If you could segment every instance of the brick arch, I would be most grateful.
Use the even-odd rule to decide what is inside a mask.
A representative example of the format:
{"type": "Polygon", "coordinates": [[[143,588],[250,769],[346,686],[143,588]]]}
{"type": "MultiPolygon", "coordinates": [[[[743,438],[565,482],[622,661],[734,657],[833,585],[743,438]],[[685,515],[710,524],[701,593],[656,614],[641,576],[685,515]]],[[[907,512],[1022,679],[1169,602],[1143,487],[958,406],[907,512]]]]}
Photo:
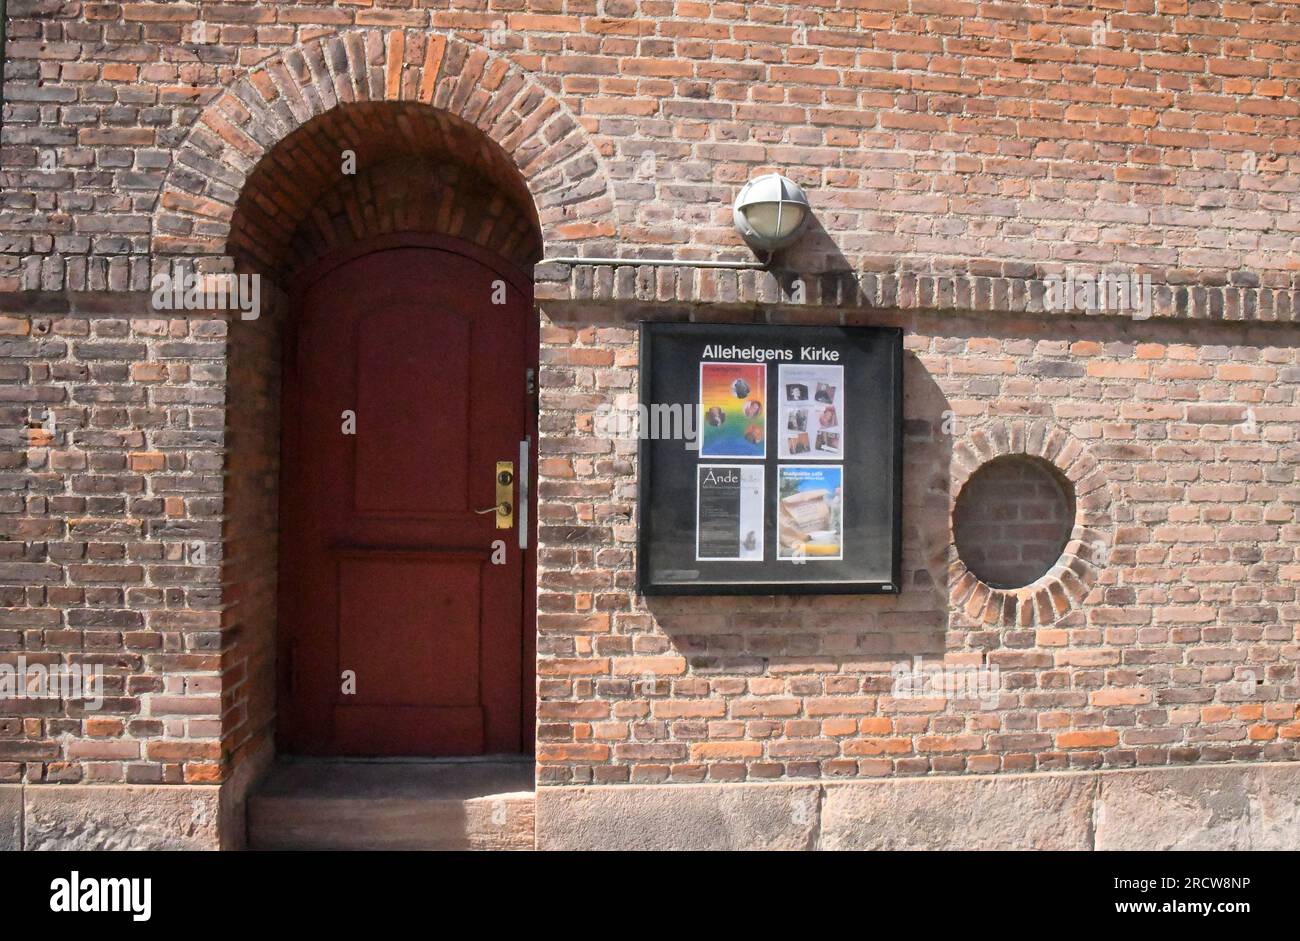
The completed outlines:
{"type": "Polygon", "coordinates": [[[962,487],[979,468],[998,458],[1021,455],[1040,458],[1052,467],[1072,486],[1075,504],[1074,525],[1061,556],[1048,572],[1026,587],[1012,589],[989,586],[969,570],[958,554],[954,540],[949,539],[949,594],[952,609],[974,624],[1027,627],[1054,624],[1085,599],[1103,571],[1109,547],[1113,545],[1112,488],[1102,467],[1084,443],[1053,423],[1042,421],[990,421],[973,427],[953,448],[949,513],[950,523],[962,487]]]}
{"type": "MultiPolygon", "coordinates": [[[[178,150],[160,192],[152,233],[152,251],[156,257],[190,256],[224,260],[230,253],[236,209],[251,177],[287,139],[306,140],[332,112],[338,129],[348,126],[350,106],[389,103],[400,115],[394,118],[404,138],[438,154],[440,129],[474,127],[491,143],[485,150],[503,153],[522,181],[522,193],[535,207],[535,218],[548,252],[565,253],[565,243],[615,237],[617,229],[611,189],[602,164],[584,129],[553,95],[512,62],[459,39],[417,30],[353,30],[313,39],[255,66],[207,105],[178,150]]],[[[262,218],[276,220],[275,230],[258,233],[273,240],[272,251],[288,251],[302,221],[276,215],[290,212],[270,194],[258,193],[262,218]]],[[[479,154],[485,177],[493,177],[494,156],[479,154]]],[[[444,150],[464,149],[443,139],[444,150]]],[[[240,238],[239,250],[249,250],[247,240],[240,238]]],[[[364,140],[363,128],[350,139],[364,140]]],[[[398,156],[416,156],[415,148],[398,156]]]]}
{"type": "MultiPolygon", "coordinates": [[[[464,165],[425,156],[388,159],[361,171],[321,195],[286,242],[284,233],[264,234],[268,220],[253,224],[259,215],[254,206],[245,206],[243,197],[232,230],[228,251],[238,266],[290,273],[304,268],[337,247],[392,233],[431,233],[456,237],[488,250],[526,271],[541,258],[542,244],[531,202],[514,199],[464,165]]],[[[251,179],[244,196],[255,188],[251,179]]],[[[255,192],[267,192],[267,187],[257,186],[255,192]]]]}
{"type": "Polygon", "coordinates": [[[330,249],[369,237],[397,232],[433,233],[458,237],[493,251],[526,270],[542,256],[541,230],[527,185],[505,152],[464,120],[422,104],[401,102],[367,102],[342,105],[314,118],[280,141],[256,166],[241,188],[225,249],[241,269],[287,274],[330,249]],[[349,173],[343,173],[343,154],[348,155],[349,173]]]}

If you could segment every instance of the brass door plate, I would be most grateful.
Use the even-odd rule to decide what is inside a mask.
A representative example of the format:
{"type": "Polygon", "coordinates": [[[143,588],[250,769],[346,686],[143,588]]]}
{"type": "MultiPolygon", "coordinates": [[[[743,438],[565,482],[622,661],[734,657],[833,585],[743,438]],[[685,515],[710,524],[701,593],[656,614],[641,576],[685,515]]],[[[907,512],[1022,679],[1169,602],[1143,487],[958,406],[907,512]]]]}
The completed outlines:
{"type": "Polygon", "coordinates": [[[497,461],[496,465],[495,494],[497,508],[496,517],[496,529],[511,529],[514,524],[514,463],[509,461],[497,461]]]}

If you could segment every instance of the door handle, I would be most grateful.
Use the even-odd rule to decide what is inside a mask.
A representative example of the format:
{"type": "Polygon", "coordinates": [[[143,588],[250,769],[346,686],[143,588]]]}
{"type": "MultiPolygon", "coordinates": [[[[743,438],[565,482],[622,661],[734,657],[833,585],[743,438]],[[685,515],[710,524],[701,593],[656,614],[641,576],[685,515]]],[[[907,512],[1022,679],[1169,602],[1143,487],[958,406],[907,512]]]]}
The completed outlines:
{"type": "Polygon", "coordinates": [[[478,515],[496,513],[496,529],[510,529],[514,523],[513,487],[515,478],[513,462],[497,461],[495,467],[495,491],[496,503],[490,507],[472,511],[478,515]]]}

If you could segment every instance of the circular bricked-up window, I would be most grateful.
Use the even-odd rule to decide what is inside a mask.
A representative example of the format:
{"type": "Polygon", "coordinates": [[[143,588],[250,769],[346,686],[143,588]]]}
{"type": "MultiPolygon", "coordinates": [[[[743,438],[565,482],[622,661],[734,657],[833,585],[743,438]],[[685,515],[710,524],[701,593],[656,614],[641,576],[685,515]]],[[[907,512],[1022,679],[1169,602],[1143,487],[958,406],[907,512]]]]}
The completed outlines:
{"type": "Polygon", "coordinates": [[[958,496],[953,516],[955,542],[959,558],[976,577],[993,588],[1011,589],[1027,586],[1046,574],[1060,558],[1073,529],[1075,514],[1073,486],[1054,466],[1040,458],[1027,455],[1010,455],[993,459],[977,469],[966,482],[958,496]]]}

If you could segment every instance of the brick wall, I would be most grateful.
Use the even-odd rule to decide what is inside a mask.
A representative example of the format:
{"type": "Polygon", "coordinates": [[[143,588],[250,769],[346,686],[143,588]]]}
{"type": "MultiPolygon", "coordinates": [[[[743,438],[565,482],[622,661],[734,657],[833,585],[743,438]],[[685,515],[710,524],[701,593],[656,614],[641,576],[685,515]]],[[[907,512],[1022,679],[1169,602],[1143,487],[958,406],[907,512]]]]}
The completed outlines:
{"type": "MultiPolygon", "coordinates": [[[[288,3],[202,7],[165,2],[51,7],[38,0],[11,2],[0,228],[7,236],[0,260],[0,289],[143,285],[150,249],[186,252],[221,227],[186,225],[185,172],[213,173],[235,188],[265,146],[240,132],[249,114],[274,96],[273,138],[340,100],[363,97],[429,101],[507,139],[516,113],[532,113],[546,123],[536,149],[507,147],[521,167],[546,154],[529,179],[549,244],[575,251],[691,257],[744,254],[728,218],[731,194],[758,169],[779,167],[811,190],[820,226],[791,259],[801,269],[958,271],[1012,275],[1043,265],[1114,262],[1168,269],[1181,281],[1214,283],[1234,275],[1287,284],[1295,231],[1297,12],[1292,4],[1142,0],[1124,5],[988,4],[923,0],[864,0],[827,6],[616,0],[485,4],[479,9],[288,3]],[[583,183],[593,160],[609,186],[583,183]],[[453,79],[445,87],[425,79],[430,71],[453,79]]],[[[220,186],[199,198],[234,201],[220,186]]],[[[199,207],[196,220],[221,218],[199,207]]]]}
{"type": "Polygon", "coordinates": [[[79,704],[42,698],[6,701],[0,741],[0,780],[157,783],[210,782],[220,777],[222,711],[222,454],[227,323],[209,319],[34,317],[3,317],[5,449],[3,540],[0,579],[6,587],[0,657],[103,666],[109,691],[101,711],[88,714],[79,704]]]}
{"type": "Polygon", "coordinates": [[[857,0],[824,6],[612,0],[454,5],[109,3],[53,7],[41,0],[10,0],[0,175],[0,410],[5,416],[0,498],[0,655],[103,659],[121,692],[102,717],[29,702],[0,716],[0,780],[210,781],[265,745],[270,724],[276,331],[207,317],[156,319],[136,292],[175,257],[284,275],[333,244],[366,232],[447,227],[520,261],[571,255],[675,258],[680,268],[545,265],[537,270],[543,320],[538,742],[543,783],[722,780],[1042,769],[1295,758],[1297,683],[1296,363],[1300,10],[1288,3],[969,4],[942,0],[857,0]],[[631,591],[633,448],[591,434],[591,411],[636,389],[635,318],[894,323],[907,328],[905,586],[898,598],[642,600],[631,591]],[[983,461],[1015,452],[1045,456],[1072,482],[1080,505],[1062,562],[1026,592],[1001,592],[973,578],[951,549],[951,501],[983,461]],[[775,168],[806,186],[816,222],[771,274],[690,268],[691,259],[752,259],[730,226],[730,198],[748,177],[775,168]],[[1109,263],[1152,275],[1154,318],[1050,316],[1042,305],[1047,275],[1109,263]],[[912,656],[1000,667],[1007,684],[996,709],[890,700],[890,666],[912,656]],[[478,198],[458,205],[422,163],[473,165],[478,198]],[[28,424],[49,404],[70,438],[29,440],[28,424]],[[352,142],[361,160],[357,182],[333,177],[337,149],[352,142]],[[388,198],[397,175],[426,182],[410,202],[388,198]],[[181,541],[205,542],[206,563],[186,565],[181,541]],[[809,289],[805,307],[789,306],[795,278],[809,289]],[[438,214],[398,214],[440,198],[438,214]]]}
{"type": "Polygon", "coordinates": [[[224,373],[227,415],[224,455],[225,491],[223,536],[222,703],[222,777],[245,760],[263,764],[273,751],[276,686],[276,630],[277,614],[280,393],[280,367],[287,302],[282,295],[271,293],[257,321],[230,321],[224,373]]]}
{"type": "MultiPolygon", "coordinates": [[[[904,580],[898,597],[642,598],[633,593],[635,443],[591,435],[592,411],[603,402],[635,400],[636,331],[608,305],[557,305],[543,337],[539,608],[539,780],[545,783],[696,782],[932,773],[1064,770],[1297,757],[1297,625],[1297,481],[1297,338],[1293,328],[1032,318],[773,311],[769,320],[901,324],[905,334],[904,580]],[[1021,593],[971,589],[951,546],[950,514],[962,476],[992,456],[1016,452],[1046,453],[1074,478],[1080,505],[1078,573],[1063,568],[1021,593]],[[998,666],[1002,684],[993,709],[953,698],[907,699],[892,695],[892,668],[920,655],[925,663],[998,666]],[[1034,427],[1052,436],[1055,446],[1033,446],[1034,427]]],[[[719,319],[717,309],[700,308],[700,318],[719,319]]]]}

